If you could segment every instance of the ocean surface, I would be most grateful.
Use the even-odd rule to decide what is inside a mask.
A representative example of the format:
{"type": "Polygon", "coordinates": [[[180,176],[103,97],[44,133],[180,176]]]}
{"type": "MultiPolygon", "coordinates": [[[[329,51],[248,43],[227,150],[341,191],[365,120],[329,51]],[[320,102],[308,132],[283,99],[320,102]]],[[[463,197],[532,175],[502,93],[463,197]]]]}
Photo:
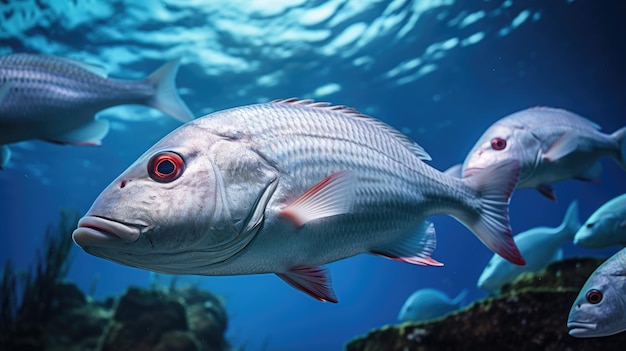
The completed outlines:
{"type": "MultiPolygon", "coordinates": [[[[431,165],[443,170],[461,161],[487,126],[505,115],[534,105],[565,108],[597,122],[608,133],[626,125],[626,2],[587,0],[414,0],[375,1],[235,0],[120,0],[30,1],[0,0],[0,54],[35,52],[63,56],[104,66],[112,77],[139,79],[169,59],[183,57],[177,80],[181,96],[196,116],[231,107],[289,97],[309,98],[350,106],[389,123],[418,142],[432,157],[431,165]]],[[[418,288],[438,288],[452,296],[468,288],[467,302],[487,296],[475,283],[492,254],[470,231],[448,216],[433,216],[439,242],[432,257],[446,264],[442,267],[423,267],[362,255],[329,264],[339,304],[321,303],[295,290],[272,274],[228,277],[187,276],[178,280],[203,287],[223,297],[229,314],[227,337],[233,346],[247,350],[338,350],[350,339],[376,327],[394,323],[405,299],[418,288]]],[[[99,193],[149,147],[180,124],[157,111],[143,106],[123,106],[100,112],[99,117],[111,120],[112,128],[100,147],[62,146],[35,140],[12,144],[13,158],[0,176],[1,263],[10,257],[20,270],[33,263],[48,224],[57,222],[60,208],[75,209],[84,214],[99,193]]],[[[554,203],[533,190],[516,191],[511,201],[510,216],[514,234],[536,226],[559,226],[569,202],[579,200],[581,222],[606,201],[626,191],[626,173],[612,160],[602,159],[604,170],[599,183],[568,180],[554,185],[559,200],[554,203]]],[[[129,286],[165,282],[169,278],[90,256],[75,246],[69,278],[86,291],[96,276],[99,280],[94,298],[118,295],[129,286]]],[[[609,256],[619,248],[590,250],[565,244],[565,255],[609,256]]]]}

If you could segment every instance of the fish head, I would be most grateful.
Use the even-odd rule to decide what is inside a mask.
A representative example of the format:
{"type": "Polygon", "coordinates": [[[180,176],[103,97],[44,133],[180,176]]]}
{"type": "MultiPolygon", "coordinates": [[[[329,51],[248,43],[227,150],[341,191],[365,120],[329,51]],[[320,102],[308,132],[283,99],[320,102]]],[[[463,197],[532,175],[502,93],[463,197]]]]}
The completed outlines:
{"type": "Polygon", "coordinates": [[[79,222],[78,227],[73,233],[74,242],[89,253],[112,261],[161,273],[178,274],[203,274],[209,272],[209,266],[223,261],[239,252],[251,239],[263,215],[257,208],[261,196],[267,202],[268,176],[253,178],[263,171],[254,168],[260,163],[257,156],[251,166],[247,162],[256,155],[240,144],[206,131],[195,123],[190,122],[169,134],[140,157],[99,195],[87,213],[79,222]],[[233,178],[237,172],[244,172],[241,178],[233,178]]]}
{"type": "Polygon", "coordinates": [[[623,272],[611,272],[614,265],[603,264],[591,275],[579,293],[570,311],[567,324],[571,336],[584,338],[613,335],[626,329],[626,298],[625,291],[626,285],[623,272]]]}
{"type": "Polygon", "coordinates": [[[484,269],[477,282],[477,287],[479,288],[495,294],[499,292],[503,285],[513,280],[516,277],[512,277],[514,266],[510,263],[497,255],[493,255],[493,256],[484,269]]]}
{"type": "Polygon", "coordinates": [[[523,178],[526,171],[529,166],[535,164],[540,146],[540,142],[528,129],[528,127],[515,122],[515,120],[504,118],[491,126],[486,130],[473,147],[468,154],[462,166],[462,173],[463,177],[468,177],[473,175],[490,166],[509,160],[517,160],[522,167],[521,176],[523,178]]]}
{"type": "Polygon", "coordinates": [[[613,245],[619,242],[618,238],[613,238],[621,232],[617,229],[618,223],[621,223],[621,219],[611,213],[600,213],[596,212],[581,226],[575,235],[574,240],[574,244],[582,247],[591,248],[601,248],[613,245]]]}

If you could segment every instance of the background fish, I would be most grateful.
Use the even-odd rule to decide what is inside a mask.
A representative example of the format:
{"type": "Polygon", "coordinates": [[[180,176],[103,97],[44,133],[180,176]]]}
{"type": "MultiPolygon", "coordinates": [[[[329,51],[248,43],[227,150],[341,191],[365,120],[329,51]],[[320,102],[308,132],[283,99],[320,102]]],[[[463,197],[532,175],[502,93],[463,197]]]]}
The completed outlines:
{"type": "Polygon", "coordinates": [[[611,134],[601,133],[597,124],[566,110],[544,107],[537,107],[516,112],[497,121],[486,130],[468,154],[462,166],[461,175],[467,177],[492,164],[510,159],[517,159],[523,167],[517,188],[535,188],[548,198],[557,199],[549,183],[571,178],[586,180],[592,180],[598,177],[601,169],[597,159],[604,156],[613,157],[622,168],[626,170],[626,126],[611,134]]]}
{"type": "Polygon", "coordinates": [[[521,233],[515,236],[514,239],[527,263],[524,267],[514,265],[504,260],[499,256],[494,255],[489,262],[483,271],[478,280],[477,286],[494,294],[498,293],[503,285],[512,281],[517,277],[524,272],[533,272],[538,271],[544,268],[551,262],[558,260],[562,258],[562,250],[560,247],[564,242],[572,240],[580,225],[578,217],[578,206],[576,200],[570,204],[560,226],[555,228],[543,227],[537,227],[521,233]]]}
{"type": "Polygon", "coordinates": [[[604,204],[593,213],[579,229],[574,238],[574,243],[579,246],[589,248],[601,248],[616,245],[626,245],[626,194],[614,198],[604,204]]]}
{"type": "Polygon", "coordinates": [[[125,104],[142,104],[156,108],[183,122],[191,120],[193,116],[176,92],[175,79],[179,64],[179,59],[170,61],[144,80],[132,81],[107,78],[105,73],[101,68],[64,58],[52,56],[32,54],[13,54],[0,57],[0,145],[26,140],[37,139],[58,143],[97,145],[108,132],[109,125],[107,120],[94,119],[95,114],[99,111],[113,106],[125,104]]]}
{"type": "Polygon", "coordinates": [[[426,288],[418,290],[411,294],[402,307],[397,319],[401,322],[406,322],[410,321],[415,322],[429,320],[443,316],[460,308],[464,299],[467,294],[467,290],[463,290],[456,298],[452,299],[447,295],[439,290],[430,288],[426,288]]]}
{"type": "Polygon", "coordinates": [[[520,172],[514,161],[496,165],[468,179],[449,177],[424,163],[429,157],[421,147],[384,123],[345,107],[292,99],[270,103],[245,106],[214,113],[185,124],[154,145],[100,194],[73,234],[74,241],[88,253],[127,265],[169,274],[226,275],[264,273],[275,273],[292,286],[320,300],[337,302],[327,272],[320,265],[363,253],[371,253],[407,263],[440,265],[429,256],[436,246],[433,224],[423,224],[426,216],[440,213],[452,215],[472,230],[490,248],[517,264],[525,264],[511,237],[508,221],[508,199],[520,172]]]}
{"type": "Polygon", "coordinates": [[[570,336],[579,337],[598,337],[612,335],[626,330],[626,249],[622,249],[597,268],[591,275],[579,293],[570,311],[567,324],[570,336]]]}

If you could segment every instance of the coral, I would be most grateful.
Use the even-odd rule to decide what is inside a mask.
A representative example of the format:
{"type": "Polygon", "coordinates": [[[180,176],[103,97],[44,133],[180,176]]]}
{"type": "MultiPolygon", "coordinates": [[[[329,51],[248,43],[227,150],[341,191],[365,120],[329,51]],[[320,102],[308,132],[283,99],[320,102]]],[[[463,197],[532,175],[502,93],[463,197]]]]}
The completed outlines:
{"type": "Polygon", "coordinates": [[[579,291],[587,278],[602,261],[594,259],[583,259],[574,258],[554,263],[538,274],[525,274],[505,288],[502,294],[475,302],[464,309],[445,318],[419,323],[406,323],[395,326],[388,326],[370,331],[367,335],[352,340],[346,346],[347,351],[400,350],[505,350],[572,350],[580,351],[601,349],[605,351],[622,350],[626,342],[626,332],[611,337],[582,339],[569,336],[566,324],[569,310],[579,291]]]}

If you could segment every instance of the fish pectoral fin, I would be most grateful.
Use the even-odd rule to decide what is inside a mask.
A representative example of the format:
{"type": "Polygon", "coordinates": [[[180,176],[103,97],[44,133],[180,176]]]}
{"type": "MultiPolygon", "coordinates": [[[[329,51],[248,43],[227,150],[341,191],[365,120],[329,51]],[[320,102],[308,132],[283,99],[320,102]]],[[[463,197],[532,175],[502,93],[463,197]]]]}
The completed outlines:
{"type": "Polygon", "coordinates": [[[570,131],[562,136],[556,141],[552,145],[544,154],[544,158],[550,162],[555,162],[577,150],[579,145],[580,138],[579,133],[574,131],[570,131]]]}
{"type": "Polygon", "coordinates": [[[443,266],[443,264],[430,257],[436,246],[436,235],[434,225],[429,222],[424,222],[423,226],[417,235],[410,235],[403,239],[394,243],[390,246],[370,250],[371,253],[377,255],[394,260],[419,265],[424,265],[443,266]]]}
{"type": "Polygon", "coordinates": [[[462,178],[462,164],[457,164],[450,167],[442,173],[457,178],[462,178]]]}
{"type": "Polygon", "coordinates": [[[355,184],[353,172],[346,170],[342,170],[327,177],[309,189],[285,207],[279,213],[280,217],[291,220],[299,228],[308,222],[313,220],[342,214],[349,213],[354,202],[355,184]]]}
{"type": "Polygon", "coordinates": [[[55,143],[65,144],[88,145],[100,145],[102,140],[108,132],[109,128],[109,122],[106,120],[95,120],[82,126],[61,134],[47,136],[44,140],[55,143]]]}
{"type": "Polygon", "coordinates": [[[557,198],[554,190],[550,185],[546,184],[541,184],[536,187],[536,188],[540,193],[549,199],[557,202],[557,198]]]}
{"type": "Polygon", "coordinates": [[[593,166],[586,170],[582,173],[573,177],[575,179],[588,182],[592,182],[597,184],[601,183],[599,179],[602,173],[602,166],[600,162],[596,162],[593,166]]]}
{"type": "Polygon", "coordinates": [[[337,298],[332,288],[332,283],[329,271],[327,269],[320,267],[300,267],[290,269],[287,273],[276,273],[277,276],[296,289],[301,291],[320,301],[336,303],[338,302],[337,298]]]}

